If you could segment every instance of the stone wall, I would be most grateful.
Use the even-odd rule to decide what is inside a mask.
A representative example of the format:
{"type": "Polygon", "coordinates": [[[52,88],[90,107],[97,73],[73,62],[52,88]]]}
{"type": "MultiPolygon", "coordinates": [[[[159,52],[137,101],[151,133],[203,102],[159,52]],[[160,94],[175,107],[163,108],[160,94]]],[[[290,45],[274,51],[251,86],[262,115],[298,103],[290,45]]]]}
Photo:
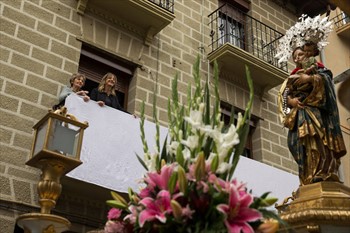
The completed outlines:
{"type": "MultiPolygon", "coordinates": [[[[199,53],[201,57],[201,72],[204,78],[213,70],[205,58],[209,52],[210,36],[207,16],[219,6],[216,0],[175,0],[175,20],[155,36],[150,46],[145,46],[141,39],[100,15],[88,11],[83,17],[76,12],[77,0],[1,0],[0,5],[1,23],[0,104],[1,119],[0,126],[1,153],[0,166],[0,185],[1,203],[11,203],[7,205],[0,204],[0,225],[5,227],[3,232],[12,232],[16,217],[32,208],[38,208],[36,186],[39,176],[38,170],[24,165],[29,158],[32,139],[32,126],[47,113],[48,108],[57,102],[57,97],[63,85],[67,85],[70,75],[78,70],[80,51],[83,41],[121,58],[139,65],[129,86],[128,111],[139,114],[142,101],[146,102],[146,115],[151,119],[153,97],[156,83],[158,83],[157,93],[158,115],[163,126],[167,121],[167,100],[171,92],[171,82],[175,74],[178,74],[178,85],[180,100],[185,104],[188,84],[192,82],[192,65],[199,53]],[[30,207],[17,210],[13,205],[30,207]]],[[[291,172],[296,172],[296,165],[290,155],[286,146],[286,131],[281,128],[276,115],[277,101],[276,96],[278,88],[266,92],[260,99],[257,95],[254,101],[253,114],[262,118],[254,134],[254,157],[263,162],[291,172]]],[[[251,5],[251,15],[283,33],[294,22],[295,17],[269,1],[263,0],[252,0],[251,5]]],[[[220,91],[222,100],[237,107],[244,109],[248,98],[248,91],[223,80],[220,80],[220,91]]],[[[96,208],[104,213],[105,207],[89,203],[82,197],[66,194],[63,186],[63,200],[77,199],[76,206],[69,202],[65,202],[66,207],[57,206],[63,216],[72,212],[72,208],[83,209],[82,216],[89,218],[89,208],[96,208]]],[[[74,228],[76,232],[84,232],[84,223],[78,219],[74,228]]]]}

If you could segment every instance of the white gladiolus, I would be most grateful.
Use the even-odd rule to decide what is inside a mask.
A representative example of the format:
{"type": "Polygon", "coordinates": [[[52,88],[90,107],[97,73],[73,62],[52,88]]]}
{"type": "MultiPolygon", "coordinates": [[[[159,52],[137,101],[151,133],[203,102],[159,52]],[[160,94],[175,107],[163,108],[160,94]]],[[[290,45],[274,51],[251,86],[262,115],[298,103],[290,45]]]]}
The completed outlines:
{"type": "Polygon", "coordinates": [[[181,140],[181,143],[186,146],[192,151],[194,149],[198,147],[198,143],[199,137],[197,135],[193,135],[191,136],[190,136],[186,139],[188,140],[181,140]]]}
{"type": "Polygon", "coordinates": [[[191,152],[186,146],[182,152],[183,156],[185,160],[189,160],[191,157],[191,152]]]}
{"type": "Polygon", "coordinates": [[[194,129],[198,129],[201,125],[202,127],[202,112],[194,110],[191,110],[190,112],[190,116],[188,117],[184,117],[184,118],[194,129]]]}
{"type": "Polygon", "coordinates": [[[172,141],[171,143],[167,145],[167,151],[172,155],[176,155],[176,152],[179,145],[180,145],[179,142],[175,141],[172,141]]]}
{"type": "Polygon", "coordinates": [[[222,174],[228,171],[232,166],[233,165],[226,162],[221,162],[223,163],[220,163],[216,171],[217,173],[222,174]]]}
{"type": "Polygon", "coordinates": [[[217,151],[219,158],[219,164],[223,162],[226,157],[229,150],[235,145],[239,144],[239,139],[238,135],[236,131],[236,127],[232,124],[229,129],[227,133],[221,133],[221,129],[220,128],[216,128],[211,131],[210,134],[214,141],[217,149],[217,151]]]}
{"type": "Polygon", "coordinates": [[[144,161],[147,167],[149,172],[157,171],[156,170],[156,160],[159,156],[158,152],[153,154],[149,154],[145,155],[145,157],[144,161]]]}

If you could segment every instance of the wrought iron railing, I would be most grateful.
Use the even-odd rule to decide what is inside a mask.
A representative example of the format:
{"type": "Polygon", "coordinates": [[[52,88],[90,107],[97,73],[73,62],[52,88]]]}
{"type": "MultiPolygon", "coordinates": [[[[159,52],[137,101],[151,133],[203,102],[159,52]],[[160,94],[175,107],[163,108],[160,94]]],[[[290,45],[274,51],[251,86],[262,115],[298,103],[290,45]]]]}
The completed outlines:
{"type": "Polygon", "coordinates": [[[152,2],[157,5],[165,9],[166,10],[171,11],[169,12],[174,13],[174,1],[176,0],[150,0],[148,1],[152,2]]]}
{"type": "Polygon", "coordinates": [[[343,26],[344,25],[349,24],[350,22],[350,17],[343,12],[339,14],[330,20],[333,21],[334,25],[335,25],[335,29],[337,29],[343,26]]]}
{"type": "Polygon", "coordinates": [[[275,58],[278,41],[283,35],[281,33],[256,19],[241,11],[235,7],[229,4],[224,4],[209,15],[209,23],[211,30],[210,36],[211,38],[211,42],[210,46],[213,51],[226,43],[229,43],[244,50],[257,57],[285,71],[288,71],[287,63],[278,64],[275,58]]]}

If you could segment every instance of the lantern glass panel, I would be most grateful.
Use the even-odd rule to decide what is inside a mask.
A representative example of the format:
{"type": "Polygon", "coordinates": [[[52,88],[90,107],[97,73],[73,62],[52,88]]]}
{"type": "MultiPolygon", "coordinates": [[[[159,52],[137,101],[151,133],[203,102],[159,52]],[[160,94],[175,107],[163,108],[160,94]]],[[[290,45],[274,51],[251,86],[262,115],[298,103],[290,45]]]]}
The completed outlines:
{"type": "Polygon", "coordinates": [[[81,131],[79,127],[67,123],[57,119],[52,119],[52,121],[48,143],[47,149],[54,152],[64,155],[76,158],[78,156],[77,153],[80,133],[81,131]]]}
{"type": "Polygon", "coordinates": [[[37,153],[43,149],[45,141],[45,138],[47,130],[48,125],[48,121],[45,121],[43,124],[38,127],[37,132],[35,145],[34,150],[33,156],[37,154],[37,153]]]}

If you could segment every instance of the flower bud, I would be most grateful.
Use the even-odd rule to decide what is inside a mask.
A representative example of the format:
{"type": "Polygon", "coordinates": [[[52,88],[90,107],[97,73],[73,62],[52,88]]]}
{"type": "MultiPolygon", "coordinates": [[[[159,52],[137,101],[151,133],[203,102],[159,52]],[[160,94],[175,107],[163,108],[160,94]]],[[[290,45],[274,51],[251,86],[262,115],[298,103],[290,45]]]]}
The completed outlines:
{"type": "Polygon", "coordinates": [[[113,191],[111,191],[111,194],[114,199],[118,201],[119,201],[125,205],[127,205],[127,203],[125,199],[117,193],[113,191]]]}
{"type": "Polygon", "coordinates": [[[211,163],[211,171],[215,173],[218,167],[219,159],[218,155],[216,155],[218,154],[214,155],[212,160],[211,163]]]}
{"type": "Polygon", "coordinates": [[[176,201],[175,200],[171,200],[170,204],[173,212],[174,217],[176,218],[174,219],[180,220],[182,216],[182,208],[180,204],[176,201]]]}
{"type": "Polygon", "coordinates": [[[270,198],[266,198],[261,200],[261,204],[259,204],[263,207],[265,207],[273,205],[278,199],[279,198],[272,197],[268,197],[270,198]]]}
{"type": "Polygon", "coordinates": [[[133,195],[132,198],[132,200],[135,202],[133,203],[138,203],[140,200],[137,195],[133,195]]]}
{"type": "Polygon", "coordinates": [[[108,200],[106,201],[107,205],[108,205],[115,208],[120,209],[127,209],[127,205],[126,205],[119,201],[115,200],[108,200]]]}
{"type": "Polygon", "coordinates": [[[204,177],[205,173],[205,162],[204,153],[202,152],[200,152],[197,158],[195,165],[195,176],[197,181],[201,180],[204,177]]]}
{"type": "Polygon", "coordinates": [[[177,173],[175,172],[173,172],[168,182],[168,189],[171,194],[174,192],[177,180],[177,173]]]}
{"type": "Polygon", "coordinates": [[[178,166],[178,176],[179,188],[182,193],[186,193],[187,183],[186,175],[184,169],[183,170],[182,166],[178,166]]]}

